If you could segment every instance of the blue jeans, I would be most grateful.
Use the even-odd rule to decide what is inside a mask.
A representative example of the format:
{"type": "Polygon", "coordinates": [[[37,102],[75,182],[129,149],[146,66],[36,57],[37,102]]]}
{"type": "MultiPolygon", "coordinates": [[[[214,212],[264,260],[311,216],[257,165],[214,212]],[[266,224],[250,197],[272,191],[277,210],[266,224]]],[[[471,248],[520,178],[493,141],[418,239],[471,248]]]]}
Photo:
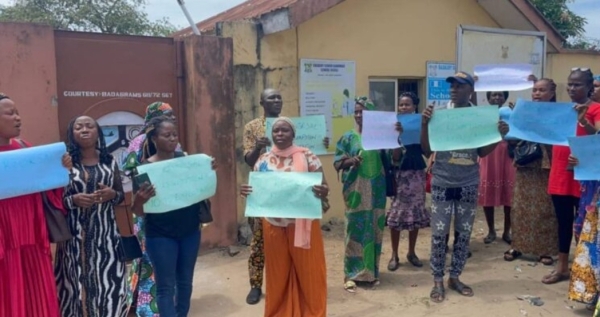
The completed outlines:
{"type": "Polygon", "coordinates": [[[157,302],[159,313],[161,317],[187,317],[190,307],[194,269],[198,254],[201,234],[199,230],[181,239],[177,239],[162,237],[146,237],[146,250],[150,258],[154,271],[157,290],[157,302]]]}

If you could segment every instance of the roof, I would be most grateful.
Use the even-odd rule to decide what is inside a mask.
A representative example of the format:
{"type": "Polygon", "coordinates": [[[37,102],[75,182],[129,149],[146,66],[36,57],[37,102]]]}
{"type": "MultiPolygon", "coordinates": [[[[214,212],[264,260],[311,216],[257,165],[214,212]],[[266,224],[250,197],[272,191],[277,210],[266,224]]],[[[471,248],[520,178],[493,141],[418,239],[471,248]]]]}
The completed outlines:
{"type": "MultiPolygon", "coordinates": [[[[226,22],[231,21],[246,20],[258,17],[262,15],[282,8],[286,8],[299,0],[248,0],[232,8],[212,17],[198,23],[196,25],[201,32],[205,32],[214,29],[217,22],[226,22]]],[[[182,36],[192,34],[192,30],[190,26],[173,34],[174,37],[182,36]]]]}

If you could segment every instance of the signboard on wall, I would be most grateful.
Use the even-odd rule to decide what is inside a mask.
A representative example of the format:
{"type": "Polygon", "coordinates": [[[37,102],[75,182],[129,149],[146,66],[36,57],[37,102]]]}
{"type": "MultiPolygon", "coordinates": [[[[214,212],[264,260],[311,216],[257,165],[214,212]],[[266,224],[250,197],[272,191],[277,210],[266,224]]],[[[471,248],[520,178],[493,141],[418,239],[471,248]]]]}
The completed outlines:
{"type": "Polygon", "coordinates": [[[356,69],[355,62],[351,61],[300,59],[300,116],[319,115],[324,115],[326,119],[327,129],[327,134],[331,140],[331,144],[335,144],[340,137],[354,126],[354,107],[356,69]]]}
{"type": "Polygon", "coordinates": [[[428,61],[426,64],[427,71],[426,84],[426,105],[434,105],[435,109],[441,108],[445,108],[450,99],[450,84],[446,82],[446,78],[452,76],[456,73],[456,68],[455,63],[447,62],[440,62],[428,61]]]}
{"type": "MultiPolygon", "coordinates": [[[[476,65],[517,64],[528,64],[532,66],[533,74],[538,78],[543,78],[546,58],[546,33],[480,27],[476,26],[459,26],[457,37],[457,63],[458,69],[472,74],[476,65]]],[[[529,100],[531,99],[531,89],[520,91],[510,91],[508,101],[516,102],[518,98],[529,100]]],[[[485,92],[477,94],[477,104],[488,104],[485,92]]]]}

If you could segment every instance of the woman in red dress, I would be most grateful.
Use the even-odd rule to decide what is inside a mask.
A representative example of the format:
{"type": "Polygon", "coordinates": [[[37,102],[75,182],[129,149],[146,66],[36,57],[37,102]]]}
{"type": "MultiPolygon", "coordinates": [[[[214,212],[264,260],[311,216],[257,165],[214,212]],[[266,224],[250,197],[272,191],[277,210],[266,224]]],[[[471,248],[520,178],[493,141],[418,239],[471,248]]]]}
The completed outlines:
{"type": "MultiPolygon", "coordinates": [[[[26,195],[0,200],[0,317],[59,317],[58,301],[51,261],[51,253],[41,197],[40,193],[26,195]]],[[[21,127],[21,119],[13,101],[6,96],[0,93],[0,152],[6,151],[17,150],[28,144],[15,140],[19,135],[21,127]]],[[[46,192],[49,200],[56,206],[61,206],[62,189],[46,192]]],[[[70,158],[67,154],[63,159],[63,165],[70,166],[70,158]]],[[[10,180],[2,179],[4,183],[10,180]]]]}
{"type": "MultiPolygon", "coordinates": [[[[543,278],[542,282],[546,284],[552,284],[563,281],[569,280],[569,269],[568,265],[569,253],[573,236],[573,227],[576,213],[579,206],[579,199],[581,195],[580,183],[574,179],[574,173],[569,163],[570,151],[569,146],[558,146],[553,146],[548,192],[551,196],[558,222],[559,250],[559,255],[555,270],[543,278]]],[[[592,72],[588,69],[574,68],[568,79],[567,90],[572,101],[577,104],[575,108],[579,112],[576,136],[583,136],[595,133],[594,122],[600,121],[600,105],[592,102],[590,98],[592,87],[592,72]]]]}

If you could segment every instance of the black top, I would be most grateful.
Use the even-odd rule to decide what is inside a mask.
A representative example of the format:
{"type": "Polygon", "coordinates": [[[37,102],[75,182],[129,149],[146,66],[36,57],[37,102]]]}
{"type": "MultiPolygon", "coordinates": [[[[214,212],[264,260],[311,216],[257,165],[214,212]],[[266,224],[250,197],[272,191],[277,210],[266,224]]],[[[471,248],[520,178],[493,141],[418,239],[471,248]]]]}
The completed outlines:
{"type": "Polygon", "coordinates": [[[422,149],[420,144],[413,144],[405,146],[406,150],[402,163],[399,170],[423,170],[426,168],[426,164],[423,155],[422,149]]]}
{"type": "MultiPolygon", "coordinates": [[[[201,202],[199,202],[190,206],[160,214],[145,214],[145,231],[146,237],[163,237],[175,239],[179,239],[187,236],[200,229],[200,206],[201,202]]],[[[184,156],[184,154],[180,152],[175,152],[175,158],[184,156]]],[[[133,181],[133,188],[134,192],[137,192],[138,188],[137,184],[133,181]]],[[[141,164],[152,164],[146,161],[141,164]]]]}

